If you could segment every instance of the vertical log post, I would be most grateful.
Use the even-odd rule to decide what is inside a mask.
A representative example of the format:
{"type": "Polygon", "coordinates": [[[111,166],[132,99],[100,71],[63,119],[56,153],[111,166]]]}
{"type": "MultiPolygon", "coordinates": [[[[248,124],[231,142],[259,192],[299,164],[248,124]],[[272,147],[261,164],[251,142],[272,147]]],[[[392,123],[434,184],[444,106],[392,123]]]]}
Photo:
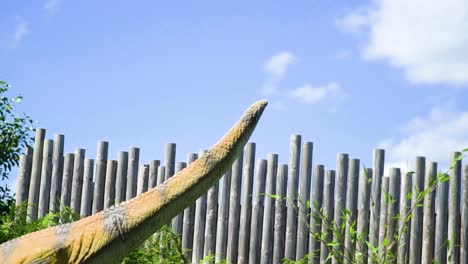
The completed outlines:
{"type": "Polygon", "coordinates": [[[253,187],[255,155],[255,150],[256,146],[255,143],[249,142],[245,148],[245,159],[243,175],[243,179],[241,203],[241,208],[239,238],[238,255],[237,264],[246,264],[248,261],[250,234],[251,217],[252,209],[252,197],[253,187]]]}

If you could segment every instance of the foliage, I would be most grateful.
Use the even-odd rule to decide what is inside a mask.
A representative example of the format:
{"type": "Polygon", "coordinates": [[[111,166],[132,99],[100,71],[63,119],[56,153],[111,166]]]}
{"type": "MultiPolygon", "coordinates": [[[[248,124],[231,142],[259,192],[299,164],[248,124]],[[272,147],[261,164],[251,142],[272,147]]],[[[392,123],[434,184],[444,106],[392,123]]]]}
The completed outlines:
{"type": "MultiPolygon", "coordinates": [[[[201,260],[200,260],[199,264],[215,264],[215,255],[211,254],[210,254],[206,256],[201,260]]],[[[226,260],[223,260],[216,262],[216,264],[229,264],[230,262],[226,260]]]]}
{"type": "Polygon", "coordinates": [[[18,206],[11,204],[8,208],[8,210],[3,212],[0,216],[0,243],[10,240],[17,237],[49,227],[53,226],[58,224],[58,219],[62,219],[62,223],[68,223],[79,219],[78,215],[74,214],[72,210],[68,207],[63,207],[62,212],[53,212],[49,213],[42,218],[30,222],[26,222],[27,208],[26,202],[18,206]]]}
{"type": "Polygon", "coordinates": [[[186,258],[183,251],[181,249],[181,243],[179,235],[175,234],[173,230],[169,226],[165,226],[151,237],[141,246],[132,252],[123,260],[123,264],[152,263],[158,264],[159,263],[189,263],[186,258]]]}
{"type": "MultiPolygon", "coordinates": [[[[13,108],[22,101],[22,96],[19,96],[10,98],[6,96],[6,94],[10,86],[4,81],[0,81],[0,176],[2,181],[8,178],[9,173],[13,167],[18,165],[19,157],[26,146],[29,146],[32,141],[33,122],[29,115],[23,114],[17,114],[13,112],[13,108]]],[[[0,212],[5,212],[13,202],[13,198],[7,185],[0,186],[0,212]]]]}

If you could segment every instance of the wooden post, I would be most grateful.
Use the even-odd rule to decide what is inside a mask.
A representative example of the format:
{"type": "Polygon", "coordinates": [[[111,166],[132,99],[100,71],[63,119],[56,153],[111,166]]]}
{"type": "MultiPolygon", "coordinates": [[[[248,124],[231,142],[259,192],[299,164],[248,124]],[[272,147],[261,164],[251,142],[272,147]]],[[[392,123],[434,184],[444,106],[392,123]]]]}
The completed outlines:
{"type": "Polygon", "coordinates": [[[116,204],[120,204],[122,202],[126,200],[127,175],[128,167],[128,152],[126,151],[121,151],[120,153],[119,151],[118,162],[117,172],[116,179],[116,204]]]}
{"type": "Polygon", "coordinates": [[[93,201],[92,212],[93,214],[98,212],[103,209],[104,197],[105,178],[106,174],[106,168],[108,156],[108,141],[100,141],[98,145],[97,155],[96,160],[96,168],[95,181],[93,201]]]}
{"type": "MultiPolygon", "coordinates": [[[[396,256],[398,244],[398,240],[395,239],[395,235],[397,235],[397,225],[398,221],[394,218],[398,215],[399,209],[399,204],[398,204],[401,199],[406,199],[406,197],[400,197],[401,176],[401,172],[399,168],[392,168],[390,172],[389,187],[389,192],[390,200],[388,206],[387,204],[388,211],[387,215],[388,217],[387,221],[388,229],[387,237],[389,245],[387,247],[390,252],[392,256],[396,256]]],[[[431,261],[427,262],[430,263],[431,261]]]]}
{"type": "Polygon", "coordinates": [[[80,215],[83,217],[89,216],[91,213],[92,206],[93,190],[93,186],[94,164],[94,160],[92,159],[85,159],[84,172],[83,184],[82,197],[80,215]]]}
{"type": "Polygon", "coordinates": [[[436,222],[435,233],[435,243],[434,247],[435,255],[434,257],[437,262],[435,263],[445,264],[447,260],[447,242],[446,244],[447,236],[447,231],[448,223],[447,225],[448,205],[448,196],[449,182],[442,182],[438,184],[436,196],[437,196],[436,222]]]}
{"type": "MultiPolygon", "coordinates": [[[[181,236],[182,235],[183,223],[183,213],[179,214],[172,220],[172,227],[174,231],[176,234],[181,236]]],[[[186,168],[187,164],[184,162],[177,162],[176,164],[175,171],[178,172],[186,168]]]]}
{"type": "Polygon", "coordinates": [[[161,185],[164,182],[165,178],[165,166],[159,166],[158,168],[158,172],[157,185],[161,185]]]}
{"type": "Polygon", "coordinates": [[[104,209],[105,209],[109,208],[115,204],[115,200],[116,178],[117,168],[118,164],[116,160],[109,160],[107,161],[106,174],[105,188],[104,201],[104,209]]]}
{"type": "Polygon", "coordinates": [[[356,244],[356,251],[362,253],[362,258],[357,259],[358,263],[367,264],[367,244],[369,231],[370,199],[371,187],[372,177],[373,173],[371,168],[366,168],[362,170],[360,177],[359,184],[360,201],[358,206],[357,227],[357,233],[362,235],[362,241],[358,241],[356,244]]]}
{"type": "Polygon", "coordinates": [[[268,154],[267,175],[265,189],[264,207],[263,220],[262,230],[261,251],[261,259],[260,263],[267,264],[272,263],[273,252],[273,245],[269,242],[273,241],[274,235],[273,237],[274,217],[275,213],[274,206],[274,200],[267,195],[274,195],[276,187],[276,180],[278,165],[278,154],[268,154]]]}
{"type": "Polygon", "coordinates": [[[29,162],[27,161],[32,159],[32,151],[33,151],[31,147],[26,147],[25,152],[26,153],[20,156],[18,172],[17,194],[16,201],[16,207],[20,206],[23,202],[27,202],[28,198],[29,188],[30,184],[31,168],[28,163],[29,162]]]}
{"type": "Polygon", "coordinates": [[[267,160],[263,159],[257,159],[256,170],[254,189],[252,199],[252,216],[251,229],[250,240],[249,263],[260,263],[260,256],[262,233],[263,211],[263,205],[265,189],[266,170],[267,164],[267,160]]]}
{"type": "MultiPolygon", "coordinates": [[[[346,204],[346,188],[347,184],[348,164],[348,154],[340,153],[337,158],[337,165],[336,188],[336,193],[334,207],[334,218],[335,226],[340,230],[339,234],[335,232],[333,239],[340,242],[339,245],[335,246],[334,249],[337,252],[343,252],[344,235],[344,230],[341,230],[343,220],[343,210],[346,204]]],[[[343,259],[343,255],[335,255],[333,259],[332,258],[332,263],[341,263],[343,259]]]]}
{"type": "Polygon", "coordinates": [[[139,157],[140,149],[136,147],[131,147],[129,151],[129,155],[127,171],[127,177],[126,200],[130,200],[131,198],[135,197],[137,190],[137,177],[138,173],[139,157]]]}
{"type": "Polygon", "coordinates": [[[28,196],[27,221],[29,222],[37,218],[37,212],[38,208],[37,208],[39,200],[39,195],[41,176],[42,162],[43,150],[45,134],[46,133],[45,129],[37,128],[36,130],[34,144],[34,149],[32,161],[31,177],[30,182],[30,186],[28,196]]]}
{"type": "Polygon", "coordinates": [[[323,238],[323,242],[321,243],[320,254],[320,263],[330,263],[330,260],[327,261],[329,253],[329,249],[327,244],[332,241],[333,224],[334,214],[334,210],[333,206],[335,185],[335,170],[327,170],[324,181],[323,207],[323,214],[325,223],[322,222],[322,228],[321,233],[323,238]]]}
{"type": "Polygon", "coordinates": [[[227,261],[231,263],[237,263],[238,250],[239,234],[240,208],[241,185],[242,179],[243,157],[243,151],[241,153],[233,164],[232,168],[232,172],[229,205],[228,235],[227,248],[227,261]]]}
{"type": "Polygon", "coordinates": [[[71,207],[72,211],[76,214],[80,214],[81,204],[82,189],[83,183],[84,169],[85,149],[78,148],[75,151],[73,175],[71,195],[71,207]]]}
{"type": "Polygon", "coordinates": [[[384,176],[386,177],[383,177],[382,185],[382,189],[380,213],[379,239],[378,243],[380,256],[386,254],[384,246],[384,239],[387,238],[388,228],[388,224],[387,226],[388,220],[388,200],[387,198],[389,194],[389,177],[384,176]]]}
{"type": "Polygon", "coordinates": [[[145,192],[148,190],[149,172],[149,165],[147,164],[145,164],[141,166],[139,173],[140,173],[139,178],[137,185],[137,194],[140,194],[145,192]]]}
{"type": "Polygon", "coordinates": [[[450,241],[450,246],[447,251],[447,263],[460,263],[459,253],[460,247],[460,220],[459,216],[460,212],[460,194],[461,172],[461,160],[456,161],[458,157],[462,155],[461,152],[451,152],[451,164],[455,163],[453,167],[450,171],[449,192],[448,215],[448,241],[450,241]]]}
{"type": "Polygon", "coordinates": [[[300,176],[299,193],[298,213],[297,236],[297,240],[296,259],[299,260],[303,258],[307,254],[308,248],[308,242],[310,234],[308,229],[309,217],[309,209],[307,205],[310,200],[311,179],[312,173],[312,166],[313,146],[313,142],[304,142],[302,146],[301,174],[300,176]]]}
{"type": "Polygon", "coordinates": [[[232,170],[230,170],[221,178],[222,184],[220,194],[219,208],[218,215],[217,226],[216,243],[215,258],[215,262],[218,262],[226,258],[227,244],[228,229],[229,207],[230,186],[231,182],[232,170]]]}
{"type": "MultiPolygon", "coordinates": [[[[383,149],[374,149],[373,160],[373,164],[374,166],[373,171],[371,193],[371,203],[370,207],[371,209],[370,216],[369,239],[369,243],[374,246],[377,246],[378,242],[379,229],[380,217],[380,207],[381,195],[382,179],[384,171],[384,165],[385,153],[383,149]]],[[[372,256],[371,252],[369,252],[369,256],[372,256]]]]}
{"type": "MultiPolygon", "coordinates": [[[[431,263],[434,258],[434,239],[435,211],[435,191],[427,193],[424,199],[423,216],[423,223],[422,246],[422,263],[431,263]]],[[[429,189],[431,182],[435,180],[437,175],[437,163],[433,162],[428,164],[425,178],[425,190],[429,189]]],[[[463,261],[460,263],[464,263],[463,261]]]]}
{"type": "Polygon", "coordinates": [[[400,194],[402,198],[405,197],[404,199],[400,199],[400,215],[398,225],[398,231],[400,235],[400,238],[397,251],[397,264],[408,264],[409,245],[410,247],[409,233],[410,223],[406,219],[410,212],[411,206],[411,199],[407,198],[412,191],[412,176],[410,173],[406,173],[402,178],[401,185],[400,194]]]}
{"type": "Polygon", "coordinates": [[[176,144],[174,143],[167,143],[165,149],[165,157],[166,177],[168,178],[174,175],[175,167],[176,148],[176,144]]]}
{"type": "Polygon", "coordinates": [[[299,173],[300,159],[301,135],[292,135],[290,140],[289,159],[289,170],[288,193],[288,197],[291,202],[287,204],[287,214],[286,231],[285,254],[285,258],[292,260],[296,260],[295,258],[297,238],[297,226],[298,222],[296,208],[297,208],[298,192],[299,173]]]}
{"type": "Polygon", "coordinates": [[[213,187],[209,189],[207,196],[207,207],[206,218],[205,231],[204,256],[213,255],[215,254],[216,242],[216,231],[218,199],[218,181],[213,187]]]}
{"type": "MultiPolygon", "coordinates": [[[[204,195],[197,199],[196,204],[195,220],[194,227],[194,236],[192,256],[192,263],[198,263],[203,257],[204,243],[205,225],[206,221],[207,199],[207,194],[204,195]]],[[[207,151],[202,150],[199,154],[200,157],[203,157],[207,151]]]]}
{"type": "Polygon", "coordinates": [[[237,262],[239,264],[245,264],[248,262],[250,234],[250,230],[252,207],[252,197],[253,185],[254,173],[255,153],[256,143],[248,142],[245,148],[245,159],[243,175],[242,196],[239,235],[238,257],[237,262]]]}
{"type": "Polygon", "coordinates": [[[158,160],[153,160],[150,162],[149,177],[149,182],[148,184],[150,189],[155,187],[157,184],[157,172],[158,168],[160,165],[160,161],[158,160]]]}
{"type": "Polygon", "coordinates": [[[62,184],[63,165],[64,159],[63,154],[64,156],[64,135],[56,134],[54,137],[54,144],[52,164],[52,176],[51,187],[50,202],[49,206],[50,212],[58,212],[60,209],[59,205],[60,205],[61,190],[62,184]]]}
{"type": "Polygon", "coordinates": [[[320,215],[323,202],[323,197],[324,165],[316,165],[314,168],[312,188],[311,194],[310,211],[311,209],[309,226],[310,230],[309,245],[309,263],[319,263],[320,255],[320,240],[316,239],[320,237],[321,227],[322,224],[320,215]]]}
{"type": "MultiPolygon", "coordinates": [[[[421,245],[422,223],[422,207],[416,206],[412,212],[411,223],[410,243],[409,260],[409,264],[417,264],[421,263],[421,245]]],[[[412,206],[415,206],[418,202],[418,195],[424,188],[425,162],[425,157],[416,156],[415,172],[413,175],[413,183],[412,202],[412,206]]]]}
{"type": "Polygon", "coordinates": [[[352,226],[356,222],[357,214],[358,190],[359,175],[360,163],[360,159],[351,159],[349,163],[348,177],[347,188],[346,209],[351,213],[346,218],[345,244],[344,259],[344,263],[351,263],[352,258],[354,257],[355,249],[355,243],[354,239],[350,235],[351,226],[356,231],[356,226],[352,226]]]}
{"type": "Polygon", "coordinates": [[[461,236],[460,240],[461,244],[460,251],[461,260],[460,258],[461,263],[465,263],[468,262],[468,165],[464,165],[464,171],[462,181],[463,181],[462,185],[463,189],[462,191],[463,193],[461,215],[462,220],[461,221],[461,236]]]}
{"type": "MultiPolygon", "coordinates": [[[[193,240],[194,230],[195,208],[195,203],[185,209],[184,212],[182,235],[182,249],[186,250],[185,254],[188,260],[192,260],[192,254],[193,240]]],[[[198,157],[198,155],[194,153],[189,153],[187,159],[187,163],[189,164],[196,160],[198,157]]]]}
{"type": "MultiPolygon", "coordinates": [[[[71,197],[72,177],[73,173],[74,161],[74,154],[70,153],[66,153],[68,154],[65,154],[64,162],[63,179],[62,183],[61,202],[61,211],[63,211],[64,206],[70,207],[71,197]]],[[[63,224],[64,220],[62,217],[59,221],[63,224]]]]}
{"type": "Polygon", "coordinates": [[[49,211],[49,203],[51,186],[52,166],[53,144],[53,140],[45,140],[44,144],[41,174],[40,191],[38,209],[38,217],[41,218],[45,216],[49,211]]]}
{"type": "Polygon", "coordinates": [[[286,211],[286,200],[287,180],[288,166],[284,164],[279,166],[278,175],[276,185],[276,195],[279,196],[275,201],[275,216],[274,235],[274,239],[269,243],[274,243],[273,248],[273,254],[272,263],[281,263],[284,256],[285,245],[286,211]]]}

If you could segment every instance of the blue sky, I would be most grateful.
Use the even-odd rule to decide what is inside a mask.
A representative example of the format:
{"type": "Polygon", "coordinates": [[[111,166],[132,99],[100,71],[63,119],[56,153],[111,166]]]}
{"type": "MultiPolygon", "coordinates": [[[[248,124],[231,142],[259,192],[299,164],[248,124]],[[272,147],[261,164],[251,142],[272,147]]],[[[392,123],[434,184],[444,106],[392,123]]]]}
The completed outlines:
{"type": "Polygon", "coordinates": [[[259,99],[268,99],[270,103],[252,139],[257,145],[259,158],[271,152],[279,153],[281,162],[287,162],[290,134],[303,134],[303,141],[314,141],[314,163],[334,167],[337,153],[344,152],[370,166],[373,148],[385,146],[389,166],[411,164],[415,155],[424,155],[431,160],[447,162],[450,152],[468,147],[468,18],[466,1],[404,0],[344,1],[195,1],[84,1],[43,0],[39,1],[3,1],[0,22],[0,78],[12,84],[11,94],[22,94],[25,98],[19,110],[29,113],[46,131],[50,138],[56,133],[65,133],[65,150],[70,153],[77,147],[86,148],[88,157],[95,157],[97,140],[108,140],[110,144],[110,158],[116,158],[118,151],[134,146],[141,147],[141,160],[162,159],[166,142],[178,143],[177,160],[185,160],[187,152],[197,152],[214,144],[237,119],[248,105],[259,99]]]}

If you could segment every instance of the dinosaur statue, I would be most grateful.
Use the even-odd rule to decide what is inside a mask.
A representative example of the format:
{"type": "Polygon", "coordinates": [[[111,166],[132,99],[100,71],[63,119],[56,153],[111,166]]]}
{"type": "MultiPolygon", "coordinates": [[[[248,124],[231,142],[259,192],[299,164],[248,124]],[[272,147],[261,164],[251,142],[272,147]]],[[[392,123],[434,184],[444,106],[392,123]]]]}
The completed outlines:
{"type": "Polygon", "coordinates": [[[125,202],[95,214],[72,223],[64,224],[31,233],[6,242],[0,245],[0,263],[118,263],[136,247],[142,243],[169,221],[212,187],[221,176],[226,172],[243,149],[260,118],[268,102],[260,101],[252,105],[222,139],[200,158],[162,184],[125,202]]]}

